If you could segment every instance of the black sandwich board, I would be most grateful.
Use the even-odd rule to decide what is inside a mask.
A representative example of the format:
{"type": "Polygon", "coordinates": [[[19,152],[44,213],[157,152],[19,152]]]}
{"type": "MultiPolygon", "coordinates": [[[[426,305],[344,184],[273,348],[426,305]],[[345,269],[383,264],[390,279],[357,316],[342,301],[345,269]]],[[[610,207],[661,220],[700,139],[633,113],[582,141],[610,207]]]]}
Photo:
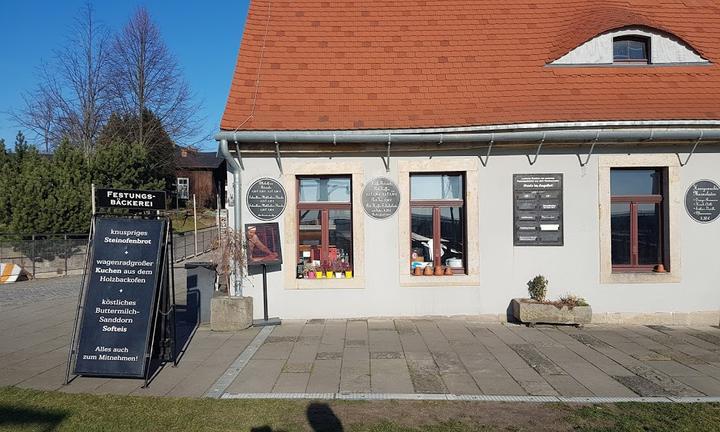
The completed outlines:
{"type": "Polygon", "coordinates": [[[147,350],[159,281],[158,277],[161,272],[161,248],[164,235],[165,220],[103,219],[96,222],[90,271],[82,312],[74,373],[80,375],[143,377],[147,350]]]}
{"type": "Polygon", "coordinates": [[[94,215],[92,221],[85,269],[68,360],[65,384],[69,382],[71,374],[85,376],[144,378],[147,387],[152,360],[176,362],[175,345],[175,312],[171,224],[169,219],[155,215],[144,217],[106,217],[94,215]]]}

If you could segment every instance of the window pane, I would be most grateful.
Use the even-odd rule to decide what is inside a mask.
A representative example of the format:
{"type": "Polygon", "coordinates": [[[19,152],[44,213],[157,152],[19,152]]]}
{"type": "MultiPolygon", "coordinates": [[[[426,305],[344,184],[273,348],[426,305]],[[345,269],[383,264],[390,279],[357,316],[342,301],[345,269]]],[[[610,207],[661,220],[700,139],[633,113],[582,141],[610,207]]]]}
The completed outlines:
{"type": "Polygon", "coordinates": [[[661,225],[660,216],[660,204],[637,204],[638,224],[638,264],[654,265],[662,262],[662,253],[660,229],[661,225]]]}
{"type": "Polygon", "coordinates": [[[615,196],[630,195],[658,195],[662,193],[662,172],[658,169],[611,169],[611,195],[615,196]]]}
{"type": "Polygon", "coordinates": [[[322,237],[321,218],[321,210],[299,210],[299,259],[306,261],[312,260],[317,262],[321,259],[320,254],[322,237]],[[305,254],[302,252],[309,252],[309,257],[305,254]]]}
{"type": "Polygon", "coordinates": [[[411,200],[430,200],[453,199],[463,199],[463,187],[462,176],[458,174],[451,175],[435,174],[411,174],[411,200]]]}
{"type": "Polygon", "coordinates": [[[189,179],[187,178],[177,178],[177,190],[178,198],[181,199],[188,199],[189,197],[189,179]]]}
{"type": "Polygon", "coordinates": [[[417,261],[432,262],[433,258],[433,225],[432,208],[419,208],[413,207],[411,210],[411,254],[417,255],[417,261]]]}
{"type": "MultiPolygon", "coordinates": [[[[329,224],[329,242],[328,261],[337,261],[348,264],[348,267],[352,262],[352,223],[350,210],[328,210],[329,224]]],[[[352,270],[350,266],[347,270],[352,270]]]]}
{"type": "Polygon", "coordinates": [[[626,60],[629,58],[628,49],[628,45],[627,41],[622,40],[618,41],[614,41],[613,46],[613,50],[614,60],[626,60]]]}
{"type": "Polygon", "coordinates": [[[646,53],[646,46],[645,42],[641,41],[628,41],[628,55],[630,59],[635,60],[643,60],[647,58],[646,53]]]}
{"type": "Polygon", "coordinates": [[[460,205],[456,207],[446,207],[440,208],[441,240],[442,248],[441,250],[442,264],[455,268],[462,267],[457,263],[457,259],[463,260],[464,256],[464,224],[463,209],[460,205]],[[452,260],[448,263],[448,259],[452,260]]]}
{"type": "Polygon", "coordinates": [[[611,206],[611,252],[613,265],[631,265],[630,256],[630,203],[613,203],[611,206]]]}
{"type": "Polygon", "coordinates": [[[318,177],[316,178],[300,178],[299,182],[300,196],[300,202],[350,202],[351,192],[351,181],[349,177],[330,177],[328,178],[318,177]]]}

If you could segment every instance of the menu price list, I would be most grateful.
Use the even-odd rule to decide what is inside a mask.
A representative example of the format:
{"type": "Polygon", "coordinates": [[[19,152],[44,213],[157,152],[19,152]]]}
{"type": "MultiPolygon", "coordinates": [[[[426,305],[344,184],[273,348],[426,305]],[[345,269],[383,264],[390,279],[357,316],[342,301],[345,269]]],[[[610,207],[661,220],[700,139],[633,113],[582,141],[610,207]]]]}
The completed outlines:
{"type": "Polygon", "coordinates": [[[563,174],[558,174],[513,174],[514,236],[514,246],[563,246],[563,174]]]}
{"type": "Polygon", "coordinates": [[[257,218],[261,220],[273,220],[279,217],[283,212],[286,206],[286,197],[285,190],[279,182],[271,178],[262,178],[257,180],[249,187],[246,198],[248,210],[257,218]]]}
{"type": "Polygon", "coordinates": [[[92,259],[86,291],[79,337],[75,374],[84,375],[142,377],[144,372],[144,356],[147,348],[158,282],[160,253],[165,225],[164,220],[144,220],[101,218],[96,221],[92,249],[92,259]]]}
{"type": "Polygon", "coordinates": [[[713,221],[720,216],[720,186],[716,183],[710,180],[700,180],[691,185],[686,194],[685,201],[686,209],[691,218],[700,223],[708,223],[713,221]]]}

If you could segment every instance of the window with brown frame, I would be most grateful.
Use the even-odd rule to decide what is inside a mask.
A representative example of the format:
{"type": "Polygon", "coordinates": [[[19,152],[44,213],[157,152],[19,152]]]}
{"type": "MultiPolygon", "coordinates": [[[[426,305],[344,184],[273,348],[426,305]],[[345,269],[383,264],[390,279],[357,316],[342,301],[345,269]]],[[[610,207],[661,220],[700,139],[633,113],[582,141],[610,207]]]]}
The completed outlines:
{"type": "Polygon", "coordinates": [[[423,266],[446,266],[451,268],[454,273],[465,273],[467,268],[466,242],[465,187],[465,176],[461,173],[410,173],[410,204],[411,236],[410,240],[412,267],[423,266]]]}
{"type": "Polygon", "coordinates": [[[666,200],[665,195],[665,184],[666,170],[662,168],[611,168],[611,250],[613,271],[622,272],[646,272],[657,270],[661,263],[668,270],[670,265],[666,260],[665,230],[666,224],[664,220],[666,200]]]}
{"type": "Polygon", "coordinates": [[[315,274],[328,271],[340,274],[344,277],[351,277],[352,273],[353,242],[352,229],[351,176],[303,176],[297,177],[298,215],[298,263],[302,265],[302,270],[298,270],[298,277],[307,277],[309,272],[315,274]]]}
{"type": "Polygon", "coordinates": [[[613,63],[631,63],[650,64],[650,39],[643,36],[621,36],[613,38],[613,63]]]}

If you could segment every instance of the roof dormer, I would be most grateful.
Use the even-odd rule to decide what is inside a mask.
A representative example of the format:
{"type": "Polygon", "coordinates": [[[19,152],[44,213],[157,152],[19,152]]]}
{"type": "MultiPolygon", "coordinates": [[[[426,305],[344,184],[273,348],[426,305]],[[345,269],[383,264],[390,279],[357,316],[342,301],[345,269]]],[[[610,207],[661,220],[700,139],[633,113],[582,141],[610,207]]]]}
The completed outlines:
{"type": "Polygon", "coordinates": [[[669,65],[705,64],[710,63],[688,44],[673,35],[655,29],[644,27],[626,27],[602,33],[576,47],[550,64],[555,65],[593,66],[598,65],[669,65]]]}

